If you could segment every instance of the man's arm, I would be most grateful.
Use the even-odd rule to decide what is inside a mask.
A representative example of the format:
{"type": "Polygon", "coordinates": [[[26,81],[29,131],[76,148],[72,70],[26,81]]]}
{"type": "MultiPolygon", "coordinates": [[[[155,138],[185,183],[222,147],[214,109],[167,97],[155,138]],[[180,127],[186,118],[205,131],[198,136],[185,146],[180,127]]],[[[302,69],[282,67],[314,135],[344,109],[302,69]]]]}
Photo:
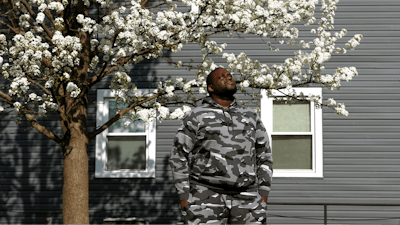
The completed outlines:
{"type": "Polygon", "coordinates": [[[262,196],[261,196],[265,203],[267,204],[268,197],[262,196]]]}
{"type": "Polygon", "coordinates": [[[182,207],[183,209],[186,204],[188,200],[189,199],[185,199],[180,201],[181,205],[181,209],[182,207]]]}
{"type": "Polygon", "coordinates": [[[182,208],[185,204],[189,196],[189,167],[188,162],[189,158],[189,154],[194,144],[196,137],[197,125],[196,118],[194,118],[193,113],[189,113],[184,119],[175,136],[174,142],[169,161],[173,175],[174,183],[177,190],[182,208]]]}
{"type": "Polygon", "coordinates": [[[271,188],[273,169],[272,167],[273,163],[272,155],[269,138],[266,130],[260,118],[257,114],[256,141],[256,164],[258,180],[259,192],[265,202],[267,203],[268,196],[271,188]]]}

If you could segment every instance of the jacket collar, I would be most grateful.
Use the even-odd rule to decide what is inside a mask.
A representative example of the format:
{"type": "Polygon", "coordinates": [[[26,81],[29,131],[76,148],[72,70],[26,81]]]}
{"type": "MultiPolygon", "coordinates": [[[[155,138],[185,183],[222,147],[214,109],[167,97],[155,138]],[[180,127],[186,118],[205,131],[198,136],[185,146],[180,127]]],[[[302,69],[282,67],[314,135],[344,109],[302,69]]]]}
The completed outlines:
{"type": "MultiPolygon", "coordinates": [[[[223,107],[214,101],[214,99],[210,96],[206,96],[208,97],[204,98],[202,103],[204,104],[208,104],[215,107],[223,109],[225,107],[223,107]]],[[[234,101],[226,108],[229,108],[237,106],[237,102],[235,98],[234,101]]]]}

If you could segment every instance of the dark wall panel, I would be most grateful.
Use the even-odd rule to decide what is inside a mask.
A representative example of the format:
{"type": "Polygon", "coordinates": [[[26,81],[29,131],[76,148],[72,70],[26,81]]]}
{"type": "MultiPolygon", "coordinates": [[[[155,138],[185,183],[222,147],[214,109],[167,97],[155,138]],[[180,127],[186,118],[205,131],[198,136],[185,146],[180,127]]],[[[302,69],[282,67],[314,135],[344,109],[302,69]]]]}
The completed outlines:
{"type": "MultiPolygon", "coordinates": [[[[332,72],[339,66],[356,66],[360,75],[350,82],[343,82],[340,91],[323,90],[324,99],[335,98],[337,102],[344,102],[350,113],[349,117],[335,116],[332,109],[323,109],[324,178],[316,179],[298,179],[274,178],[270,199],[268,224],[323,224],[323,206],[307,205],[316,203],[327,204],[348,204],[352,203],[373,204],[393,203],[397,205],[400,201],[400,82],[399,68],[400,58],[400,1],[394,0],[375,1],[342,0],[338,4],[335,20],[335,31],[345,27],[349,34],[337,44],[342,45],[356,33],[365,35],[360,46],[344,55],[333,55],[326,67],[328,72],[332,72]],[[273,203],[301,203],[306,205],[278,205],[273,203]]],[[[51,223],[62,223],[62,153],[60,148],[34,130],[25,122],[17,125],[12,121],[12,117],[3,117],[0,122],[0,223],[28,224],[45,223],[46,218],[51,218],[51,223]]],[[[180,221],[179,201],[172,180],[172,176],[168,163],[173,138],[180,121],[165,121],[157,124],[156,179],[104,179],[94,178],[95,164],[94,140],[89,145],[90,205],[90,223],[102,223],[104,218],[116,216],[129,216],[143,218],[153,224],[173,224],[180,221]]],[[[367,206],[328,206],[328,224],[400,224],[399,207],[367,206]]],[[[222,35],[215,38],[228,44],[227,50],[237,53],[244,51],[250,56],[270,65],[283,62],[286,57],[293,57],[292,48],[279,44],[280,52],[270,52],[261,39],[245,35],[245,40],[229,39],[222,35]]],[[[177,76],[189,78],[194,76],[195,71],[176,70],[163,58],[132,66],[130,74],[133,81],[143,88],[162,80],[177,76]]],[[[198,46],[193,45],[176,54],[166,54],[165,57],[175,60],[187,60],[192,57],[198,62],[201,58],[198,46]]],[[[90,91],[89,122],[90,129],[94,129],[96,122],[96,91],[90,91]]],[[[50,116],[42,121],[60,132],[56,116],[50,116]]],[[[300,32],[311,41],[312,37],[308,30],[315,26],[300,27],[300,32]]],[[[96,85],[96,88],[109,88],[109,79],[96,85]]],[[[223,59],[215,58],[217,63],[225,65],[223,59]]],[[[241,100],[249,100],[241,96],[241,100]]]]}

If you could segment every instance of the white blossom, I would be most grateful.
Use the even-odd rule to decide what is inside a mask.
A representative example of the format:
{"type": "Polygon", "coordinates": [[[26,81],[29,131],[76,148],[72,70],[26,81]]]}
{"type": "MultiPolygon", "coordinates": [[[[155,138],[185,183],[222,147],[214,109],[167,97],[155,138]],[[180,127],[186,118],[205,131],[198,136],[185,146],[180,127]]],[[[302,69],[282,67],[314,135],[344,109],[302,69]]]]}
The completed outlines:
{"type": "Polygon", "coordinates": [[[158,115],[157,120],[163,120],[167,119],[170,113],[170,111],[167,107],[161,106],[159,108],[158,106],[159,117],[158,115]]]}
{"type": "Polygon", "coordinates": [[[170,114],[170,119],[181,119],[183,118],[185,114],[183,110],[180,108],[178,108],[174,110],[175,111],[170,114]]]}
{"type": "Polygon", "coordinates": [[[40,11],[37,15],[36,22],[40,24],[43,23],[43,22],[45,18],[45,14],[41,12],[40,11]]]}
{"type": "Polygon", "coordinates": [[[338,103],[336,109],[335,107],[335,112],[337,115],[341,115],[348,116],[349,114],[349,112],[345,109],[345,105],[344,105],[340,103],[338,103]]]}
{"type": "Polygon", "coordinates": [[[70,92],[70,97],[75,98],[80,94],[81,90],[77,85],[72,82],[69,82],[66,88],[67,91],[70,92]]]}
{"type": "Polygon", "coordinates": [[[166,93],[167,92],[166,96],[168,97],[172,97],[174,94],[175,87],[171,85],[168,85],[165,89],[166,93]]]}
{"type": "Polygon", "coordinates": [[[243,88],[241,89],[249,87],[250,83],[248,80],[244,80],[244,81],[240,83],[240,87],[243,88]]]}
{"type": "Polygon", "coordinates": [[[330,98],[327,100],[327,106],[330,107],[334,107],[336,105],[336,101],[334,99],[330,98]]]}
{"type": "Polygon", "coordinates": [[[154,109],[141,109],[135,114],[146,124],[148,124],[150,119],[155,117],[156,113],[156,110],[154,109]]]}
{"type": "Polygon", "coordinates": [[[13,103],[14,109],[17,113],[18,113],[21,107],[22,106],[20,102],[15,102],[13,103]]]}
{"type": "MultiPolygon", "coordinates": [[[[147,107],[134,109],[142,120],[148,122],[150,118],[167,119],[180,119],[191,110],[188,106],[177,107],[171,114],[167,106],[161,106],[162,101],[174,101],[194,103],[207,93],[206,74],[218,67],[228,68],[232,75],[237,72],[237,80],[242,81],[237,87],[246,94],[248,87],[256,87],[269,90],[282,88],[290,90],[296,85],[306,85],[311,82],[332,90],[340,88],[342,82],[352,80],[358,73],[355,67],[340,67],[329,74],[325,73],[325,63],[338,54],[345,54],[359,45],[363,37],[360,33],[346,41],[342,41],[348,32],[345,28],[333,33],[337,0],[293,0],[289,1],[277,0],[257,1],[253,0],[239,1],[191,1],[183,0],[179,8],[169,0],[159,10],[142,8],[140,0],[132,0],[129,6],[115,7],[113,0],[82,0],[84,6],[92,9],[93,3],[98,4],[106,12],[99,22],[96,14],[82,12],[70,19],[62,12],[67,6],[78,7],[78,0],[60,1],[32,0],[28,3],[36,6],[36,17],[31,14],[20,1],[14,1],[15,7],[20,11],[18,25],[26,31],[9,37],[0,33],[0,76],[10,81],[6,93],[22,106],[13,107],[18,109],[34,102],[38,104],[38,115],[43,116],[49,111],[57,109],[58,105],[51,97],[30,87],[37,82],[49,91],[60,85],[66,87],[69,97],[76,98],[82,96],[77,77],[76,71],[87,73],[89,77],[110,71],[111,83],[108,87],[116,93],[118,101],[127,102],[142,100],[152,96],[140,94],[132,81],[131,65],[140,63],[148,59],[161,58],[165,52],[179,52],[190,43],[198,44],[201,55],[201,59],[192,61],[190,56],[182,61],[171,60],[171,65],[177,69],[184,67],[188,70],[185,76],[193,75],[192,78],[175,77],[160,83],[153,93],[167,92],[162,96],[145,103],[147,107]],[[227,44],[220,42],[224,38],[213,38],[210,31],[226,30],[228,37],[255,35],[273,41],[265,44],[270,51],[278,51],[277,43],[299,48],[293,56],[275,65],[253,59],[244,53],[227,48],[227,44]],[[301,24],[308,25],[314,24],[310,31],[313,38],[305,37],[299,32],[301,24]],[[78,22],[78,27],[68,27],[65,20],[78,22]],[[217,65],[214,61],[218,56],[224,59],[224,65],[217,65]],[[318,4],[322,13],[318,20],[314,15],[318,4]],[[43,23],[53,32],[51,37],[42,27],[43,23]],[[83,43],[83,37],[87,37],[91,44],[83,43]],[[90,58],[81,57],[90,52],[90,58]],[[55,17],[46,19],[47,14],[55,17]],[[187,10],[181,9],[186,6],[187,10]]],[[[343,104],[338,104],[332,99],[328,99],[326,104],[338,114],[344,115],[348,114],[343,104]]],[[[309,96],[312,101],[321,101],[320,96],[309,96]]],[[[291,92],[294,98],[304,98],[299,94],[291,92]]]]}
{"type": "Polygon", "coordinates": [[[126,121],[124,124],[125,129],[126,128],[130,126],[131,125],[131,121],[126,121]]]}

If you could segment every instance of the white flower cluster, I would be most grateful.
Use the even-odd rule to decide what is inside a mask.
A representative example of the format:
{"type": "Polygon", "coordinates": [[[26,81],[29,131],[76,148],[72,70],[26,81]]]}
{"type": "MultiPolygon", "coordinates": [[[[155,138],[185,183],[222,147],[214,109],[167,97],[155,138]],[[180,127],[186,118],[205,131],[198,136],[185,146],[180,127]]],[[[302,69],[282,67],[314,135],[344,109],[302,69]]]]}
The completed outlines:
{"type": "MultiPolygon", "coordinates": [[[[19,24],[27,32],[15,35],[9,42],[4,34],[0,34],[0,56],[1,76],[11,81],[8,92],[12,96],[20,99],[14,108],[18,109],[30,101],[40,102],[40,115],[57,108],[51,97],[38,93],[33,94],[30,86],[40,83],[44,88],[51,89],[61,83],[66,86],[71,97],[75,98],[79,96],[81,91],[77,83],[70,82],[76,79],[78,66],[88,69],[82,73],[100,71],[102,64],[114,67],[110,88],[116,92],[119,100],[125,102],[131,102],[151,96],[138,96],[137,90],[121,61],[128,60],[125,64],[136,64],[148,59],[161,57],[165,51],[179,52],[187,43],[196,43],[200,45],[202,56],[201,62],[197,67],[196,78],[189,80],[176,78],[160,83],[156,92],[163,91],[167,93],[159,99],[171,101],[178,99],[176,92],[181,90],[188,99],[195,99],[197,93],[206,94],[206,75],[217,67],[210,55],[225,58],[231,73],[239,71],[239,89],[246,93],[247,87],[256,87],[269,90],[286,88],[291,91],[293,86],[306,84],[310,82],[319,84],[331,89],[339,89],[341,81],[349,81],[358,73],[354,67],[338,68],[334,74],[323,74],[324,63],[330,60],[334,53],[345,53],[359,45],[363,35],[358,34],[351,38],[344,47],[336,47],[337,42],[346,35],[347,30],[343,29],[339,32],[332,33],[337,0],[321,0],[321,17],[318,21],[318,28],[310,30],[316,37],[312,42],[299,39],[299,30],[292,26],[304,20],[306,26],[316,23],[315,10],[318,0],[217,0],[182,0],[181,2],[192,10],[177,10],[177,5],[167,0],[158,11],[141,7],[142,0],[132,0],[129,6],[113,7],[114,0],[98,0],[94,2],[83,0],[83,4],[90,9],[92,3],[111,9],[97,22],[97,15],[83,13],[68,19],[76,20],[81,26],[78,30],[62,33],[65,23],[62,17],[46,18],[48,9],[52,15],[60,15],[69,3],[75,8],[79,1],[32,0],[28,1],[37,8],[36,18],[32,18],[25,6],[18,0],[13,0],[15,6],[23,12],[19,16],[19,24]],[[217,43],[221,38],[210,39],[212,34],[222,34],[224,30],[230,38],[238,32],[276,39],[280,43],[303,48],[281,64],[268,66],[250,58],[244,53],[235,54],[226,52],[226,44],[217,43]],[[83,31],[90,35],[90,45],[81,45],[83,31]],[[52,24],[52,36],[43,31],[43,27],[52,24]],[[90,51],[90,58],[78,58],[90,51]],[[3,55],[7,55],[7,59],[2,59],[3,55]]],[[[191,109],[186,106],[175,109],[172,113],[157,100],[148,106],[135,109],[138,115],[145,120],[154,117],[161,119],[180,119],[191,109]]],[[[343,105],[338,106],[337,113],[345,114],[343,105]]],[[[178,70],[184,64],[180,61],[174,64],[178,70]]],[[[271,50],[279,51],[268,42],[271,50]]],[[[333,99],[328,101],[330,106],[334,106],[333,99]]]]}
{"type": "Polygon", "coordinates": [[[28,81],[26,77],[17,77],[13,79],[13,81],[10,86],[9,93],[11,96],[16,95],[26,94],[29,89],[29,87],[30,83],[28,81]]]}
{"type": "Polygon", "coordinates": [[[69,82],[67,85],[66,89],[69,93],[70,91],[70,97],[75,98],[81,93],[81,89],[75,84],[73,82],[69,82]]]}
{"type": "Polygon", "coordinates": [[[56,111],[58,109],[58,105],[55,103],[54,102],[53,98],[49,95],[43,94],[43,96],[41,97],[37,96],[36,99],[36,101],[43,101],[43,104],[39,105],[39,107],[38,116],[40,117],[44,116],[47,112],[48,110],[52,111],[56,111]]]}
{"type": "Polygon", "coordinates": [[[358,73],[355,67],[345,67],[343,68],[338,68],[334,74],[332,75],[329,74],[325,75],[320,75],[316,80],[317,83],[321,83],[332,90],[336,89],[340,89],[341,81],[351,81],[353,77],[358,75],[358,73]]]}
{"type": "Polygon", "coordinates": [[[54,72],[70,72],[72,67],[80,65],[80,60],[78,57],[79,52],[82,48],[79,37],[67,36],[63,37],[62,32],[56,31],[52,39],[52,42],[55,46],[51,52],[58,54],[53,56],[51,61],[53,68],[54,72]]]}
{"type": "Polygon", "coordinates": [[[45,14],[41,12],[40,11],[37,15],[36,22],[40,24],[44,22],[45,16],[45,14]]]}
{"type": "Polygon", "coordinates": [[[173,113],[170,114],[170,118],[173,119],[182,119],[185,115],[191,111],[191,108],[188,106],[184,105],[182,108],[176,108],[173,113]]]}
{"type": "Polygon", "coordinates": [[[165,106],[161,106],[161,104],[159,103],[157,103],[155,104],[158,112],[157,120],[160,121],[164,120],[168,118],[170,114],[170,110],[166,107],[165,106]]]}
{"type": "Polygon", "coordinates": [[[80,28],[79,31],[84,32],[90,32],[88,33],[96,32],[97,30],[97,25],[96,21],[89,17],[84,17],[84,15],[80,14],[76,17],[78,23],[80,23],[83,27],[84,28],[80,28]]]}
{"type": "Polygon", "coordinates": [[[137,112],[136,114],[141,120],[147,124],[151,118],[155,118],[156,116],[156,109],[150,109],[138,107],[136,107],[137,112]]]}
{"type": "Polygon", "coordinates": [[[336,105],[338,106],[333,109],[335,109],[335,113],[338,115],[342,115],[347,116],[349,115],[349,112],[345,109],[345,105],[340,103],[336,105]]]}
{"type": "Polygon", "coordinates": [[[330,98],[327,100],[327,106],[332,108],[332,107],[336,106],[336,101],[334,99],[330,98]]]}
{"type": "Polygon", "coordinates": [[[354,50],[355,47],[359,45],[361,40],[363,36],[364,35],[358,34],[357,34],[351,39],[350,39],[346,45],[346,48],[353,50],[354,50]]]}

